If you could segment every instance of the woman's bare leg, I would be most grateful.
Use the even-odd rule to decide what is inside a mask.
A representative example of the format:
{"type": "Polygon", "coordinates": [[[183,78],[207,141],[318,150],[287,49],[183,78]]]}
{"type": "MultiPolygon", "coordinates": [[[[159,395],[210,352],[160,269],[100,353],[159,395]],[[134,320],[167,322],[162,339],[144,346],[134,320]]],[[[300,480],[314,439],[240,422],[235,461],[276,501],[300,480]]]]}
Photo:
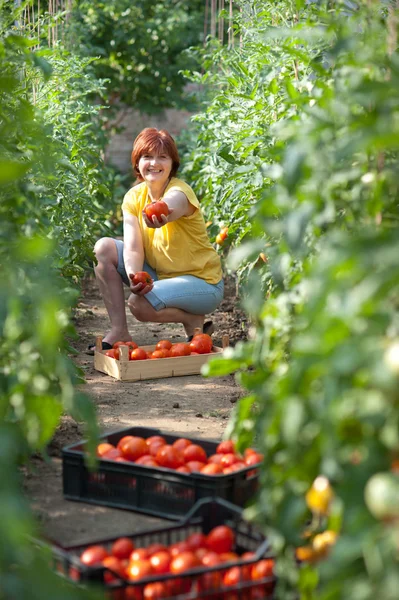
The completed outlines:
{"type": "Polygon", "coordinates": [[[186,332],[187,336],[193,335],[195,327],[202,329],[204,322],[204,315],[198,315],[189,313],[181,309],[175,308],[166,308],[156,311],[148,301],[142,296],[131,294],[128,300],[128,305],[133,315],[140,321],[145,322],[168,323],[182,323],[186,332]]]}
{"type": "Polygon", "coordinates": [[[125,303],[125,298],[122,279],[120,275],[117,271],[118,259],[117,251],[115,243],[112,238],[101,238],[96,244],[94,250],[97,260],[97,264],[94,269],[97,282],[107,311],[111,322],[111,330],[104,336],[103,341],[112,344],[120,340],[127,341],[132,339],[129,333],[127,325],[125,303]]]}

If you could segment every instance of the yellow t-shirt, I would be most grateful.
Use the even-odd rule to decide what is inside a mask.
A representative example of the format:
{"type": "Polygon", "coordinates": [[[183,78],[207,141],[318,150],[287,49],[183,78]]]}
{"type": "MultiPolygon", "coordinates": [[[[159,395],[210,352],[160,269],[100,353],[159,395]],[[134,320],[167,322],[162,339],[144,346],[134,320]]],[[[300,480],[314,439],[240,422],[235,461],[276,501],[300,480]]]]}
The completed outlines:
{"type": "Polygon", "coordinates": [[[145,258],[148,263],[157,273],[160,280],[188,274],[204,279],[207,283],[216,284],[221,280],[222,274],[220,258],[208,239],[204,219],[199,206],[199,202],[192,188],[183,181],[177,178],[172,178],[165,190],[164,195],[171,190],[178,190],[183,192],[191,204],[198,209],[191,215],[182,217],[159,228],[148,228],[143,220],[142,211],[146,205],[151,202],[145,181],[132,188],[126,193],[121,209],[137,217],[143,239],[145,258]]]}

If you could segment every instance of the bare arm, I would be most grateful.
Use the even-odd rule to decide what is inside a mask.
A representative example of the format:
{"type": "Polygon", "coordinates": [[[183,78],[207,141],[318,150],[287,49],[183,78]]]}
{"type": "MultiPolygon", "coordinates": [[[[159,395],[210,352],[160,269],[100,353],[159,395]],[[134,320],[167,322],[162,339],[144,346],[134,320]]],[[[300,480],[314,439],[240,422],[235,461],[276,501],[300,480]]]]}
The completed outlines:
{"type": "Polygon", "coordinates": [[[188,200],[186,196],[183,192],[176,190],[171,190],[162,200],[168,205],[169,211],[169,215],[167,216],[162,215],[162,220],[158,220],[154,215],[152,223],[143,210],[143,217],[145,222],[148,227],[155,228],[161,227],[167,223],[172,222],[184,216],[191,216],[197,209],[188,200]]]}
{"type": "MultiPolygon", "coordinates": [[[[123,212],[124,220],[124,261],[127,274],[130,281],[130,276],[143,269],[144,258],[144,250],[142,237],[137,217],[125,211],[123,212]]],[[[139,295],[143,295],[150,291],[153,286],[149,285],[139,284],[134,286],[130,284],[130,288],[132,292],[139,295]]]]}

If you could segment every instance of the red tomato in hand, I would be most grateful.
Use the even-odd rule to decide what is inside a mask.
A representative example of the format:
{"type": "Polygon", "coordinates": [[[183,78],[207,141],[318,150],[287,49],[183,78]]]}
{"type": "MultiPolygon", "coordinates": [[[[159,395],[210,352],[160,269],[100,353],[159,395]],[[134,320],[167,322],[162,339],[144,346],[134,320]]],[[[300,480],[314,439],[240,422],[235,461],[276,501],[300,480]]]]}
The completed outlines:
{"type": "Polygon", "coordinates": [[[153,283],[153,281],[151,277],[147,272],[143,271],[139,271],[134,274],[134,275],[130,274],[129,276],[132,281],[133,285],[137,285],[137,284],[141,283],[145,285],[149,285],[153,283]]]}
{"type": "Polygon", "coordinates": [[[220,525],[212,529],[207,536],[207,547],[211,550],[220,554],[223,553],[230,552],[233,548],[235,537],[233,530],[228,526],[224,525],[220,525]]]}
{"type": "Polygon", "coordinates": [[[109,556],[108,552],[103,546],[99,545],[90,546],[84,550],[80,557],[80,561],[86,565],[90,566],[102,563],[105,558],[109,556]]]}
{"type": "Polygon", "coordinates": [[[153,202],[149,204],[145,207],[145,212],[149,220],[153,223],[153,219],[154,215],[160,222],[161,220],[161,215],[168,216],[169,210],[167,203],[161,200],[159,201],[153,202]]]}

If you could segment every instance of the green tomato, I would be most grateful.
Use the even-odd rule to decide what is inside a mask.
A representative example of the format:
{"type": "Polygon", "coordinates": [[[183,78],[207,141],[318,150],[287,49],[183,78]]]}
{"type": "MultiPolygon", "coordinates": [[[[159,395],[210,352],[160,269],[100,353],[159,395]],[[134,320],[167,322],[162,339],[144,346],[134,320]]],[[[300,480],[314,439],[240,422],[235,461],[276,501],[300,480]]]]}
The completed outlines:
{"type": "Polygon", "coordinates": [[[372,515],[377,519],[384,520],[390,520],[399,518],[399,475],[392,473],[377,473],[370,478],[365,487],[365,502],[372,515]]]}

